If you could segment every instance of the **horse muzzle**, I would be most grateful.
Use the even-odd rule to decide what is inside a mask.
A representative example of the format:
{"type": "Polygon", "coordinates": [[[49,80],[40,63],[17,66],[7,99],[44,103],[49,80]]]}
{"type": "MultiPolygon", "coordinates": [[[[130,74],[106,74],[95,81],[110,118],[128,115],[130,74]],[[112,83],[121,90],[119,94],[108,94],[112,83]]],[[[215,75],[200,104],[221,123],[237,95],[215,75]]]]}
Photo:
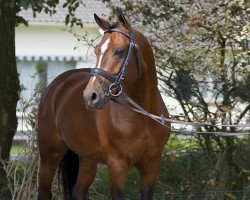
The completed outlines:
{"type": "Polygon", "coordinates": [[[87,90],[85,89],[83,93],[83,97],[85,101],[86,105],[87,108],[93,110],[99,109],[103,108],[106,104],[107,100],[106,95],[102,92],[98,93],[100,92],[93,90],[87,90]]]}

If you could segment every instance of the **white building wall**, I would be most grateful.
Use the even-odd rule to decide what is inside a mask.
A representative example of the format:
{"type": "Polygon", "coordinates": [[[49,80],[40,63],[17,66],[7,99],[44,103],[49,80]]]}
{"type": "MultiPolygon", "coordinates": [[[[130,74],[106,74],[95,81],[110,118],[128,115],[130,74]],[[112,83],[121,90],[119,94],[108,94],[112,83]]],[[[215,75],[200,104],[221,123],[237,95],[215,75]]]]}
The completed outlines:
{"type": "MultiPolygon", "coordinates": [[[[31,24],[27,27],[22,25],[16,28],[16,48],[17,66],[19,74],[20,83],[22,88],[20,95],[20,100],[17,107],[18,111],[17,114],[19,118],[18,129],[18,133],[27,131],[32,128],[25,122],[27,115],[26,113],[30,111],[30,109],[26,109],[26,103],[30,101],[34,95],[34,90],[40,79],[45,77],[48,85],[52,80],[65,71],[76,68],[90,67],[94,67],[95,59],[93,55],[93,50],[80,41],[69,31],[69,27],[64,26],[64,24],[59,24],[47,23],[45,24],[31,24]],[[45,75],[39,74],[36,69],[37,64],[44,65],[45,75]]],[[[85,35],[87,34],[89,39],[94,39],[101,35],[96,25],[87,24],[84,28],[74,28],[73,31],[79,35],[85,35]]],[[[15,136],[20,139],[20,133],[15,136]]]]}
{"type": "MultiPolygon", "coordinates": [[[[62,25],[54,24],[38,25],[31,25],[27,27],[25,26],[20,26],[16,28],[16,55],[19,56],[38,56],[38,57],[42,56],[46,57],[47,56],[51,57],[56,56],[67,56],[82,57],[86,57],[88,46],[79,46],[77,39],[73,34],[68,31],[70,29],[62,25]],[[80,48],[73,49],[78,46],[80,48]]],[[[100,34],[97,27],[88,25],[83,29],[77,28],[73,29],[79,34],[83,34],[85,30],[87,31],[89,38],[97,38],[100,34]]]]}
{"type": "MultiPolygon", "coordinates": [[[[65,71],[76,68],[91,67],[95,66],[95,59],[93,56],[93,49],[91,49],[81,41],[79,42],[72,32],[69,32],[69,28],[62,24],[54,24],[49,23],[45,24],[32,24],[27,27],[23,25],[16,28],[16,46],[17,66],[20,77],[20,82],[24,89],[22,92],[21,97],[27,100],[32,96],[32,92],[38,80],[37,75],[34,79],[36,72],[36,65],[41,62],[46,63],[47,84],[48,84],[57,76],[65,71]]],[[[85,28],[75,28],[71,30],[79,35],[85,35],[87,34],[89,39],[94,39],[101,35],[96,25],[86,25],[85,28]]]]}

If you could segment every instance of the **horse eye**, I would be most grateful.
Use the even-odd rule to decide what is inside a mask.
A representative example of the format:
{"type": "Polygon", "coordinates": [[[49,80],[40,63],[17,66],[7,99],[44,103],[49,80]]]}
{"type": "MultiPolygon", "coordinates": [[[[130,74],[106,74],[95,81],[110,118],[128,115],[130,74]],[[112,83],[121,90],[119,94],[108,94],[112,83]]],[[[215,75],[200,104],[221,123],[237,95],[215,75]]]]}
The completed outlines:
{"type": "Polygon", "coordinates": [[[115,48],[113,55],[115,56],[119,56],[119,57],[123,56],[123,55],[125,51],[125,50],[121,48],[117,48],[116,50],[115,48]]]}

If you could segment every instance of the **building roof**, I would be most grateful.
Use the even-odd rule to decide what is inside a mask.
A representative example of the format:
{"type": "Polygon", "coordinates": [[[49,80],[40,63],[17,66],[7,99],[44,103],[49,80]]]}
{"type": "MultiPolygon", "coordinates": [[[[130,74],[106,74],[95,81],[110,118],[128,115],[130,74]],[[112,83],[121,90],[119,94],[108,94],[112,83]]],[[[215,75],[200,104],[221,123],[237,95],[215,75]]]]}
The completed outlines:
{"type": "MultiPolygon", "coordinates": [[[[60,0],[60,3],[57,5],[56,10],[57,12],[51,16],[50,15],[43,12],[39,13],[37,13],[37,15],[34,19],[32,9],[25,10],[21,10],[19,14],[21,16],[30,23],[42,23],[40,24],[49,23],[63,23],[65,22],[65,18],[68,13],[68,9],[62,6],[65,1],[66,0],[60,0]]],[[[110,11],[102,1],[94,0],[85,0],[83,1],[84,5],[80,5],[77,9],[75,14],[77,18],[81,19],[83,23],[91,24],[95,23],[94,18],[94,13],[98,14],[100,16],[108,16],[110,11]]]]}

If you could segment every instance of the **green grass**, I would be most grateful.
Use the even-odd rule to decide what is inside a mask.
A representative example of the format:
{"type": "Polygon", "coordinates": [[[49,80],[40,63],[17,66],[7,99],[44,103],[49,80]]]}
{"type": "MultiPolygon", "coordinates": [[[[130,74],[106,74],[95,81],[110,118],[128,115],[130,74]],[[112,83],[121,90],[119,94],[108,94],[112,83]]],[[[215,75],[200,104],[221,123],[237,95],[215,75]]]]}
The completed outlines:
{"type": "Polygon", "coordinates": [[[11,154],[21,154],[23,151],[23,147],[18,145],[13,145],[15,146],[12,146],[11,150],[11,154]]]}
{"type": "Polygon", "coordinates": [[[27,144],[26,142],[14,142],[11,148],[11,152],[9,153],[14,154],[16,154],[21,155],[29,153],[31,150],[27,144]]]}

